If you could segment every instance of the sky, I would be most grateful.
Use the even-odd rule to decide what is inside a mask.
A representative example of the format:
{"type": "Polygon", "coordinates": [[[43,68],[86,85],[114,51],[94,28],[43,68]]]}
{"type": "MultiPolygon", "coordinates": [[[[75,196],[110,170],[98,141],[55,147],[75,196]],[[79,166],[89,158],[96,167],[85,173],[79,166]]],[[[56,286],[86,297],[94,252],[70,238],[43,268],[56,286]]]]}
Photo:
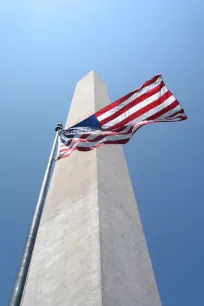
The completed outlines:
{"type": "Polygon", "coordinates": [[[28,228],[35,205],[54,136],[54,128],[58,122],[65,122],[76,83],[81,78],[91,70],[95,70],[107,85],[111,101],[115,100],[131,91],[158,73],[162,73],[165,83],[178,99],[188,115],[188,120],[177,123],[164,123],[143,127],[124,148],[125,153],[145,233],[159,291],[163,306],[203,306],[204,242],[204,221],[203,181],[204,166],[203,117],[204,107],[202,99],[203,93],[204,66],[203,59],[204,49],[203,22],[204,2],[187,0],[153,1],[77,0],[73,1],[61,0],[56,1],[46,0],[1,0],[0,5],[0,137],[1,141],[0,160],[0,185],[1,195],[0,218],[0,306],[7,306],[28,228]]]}

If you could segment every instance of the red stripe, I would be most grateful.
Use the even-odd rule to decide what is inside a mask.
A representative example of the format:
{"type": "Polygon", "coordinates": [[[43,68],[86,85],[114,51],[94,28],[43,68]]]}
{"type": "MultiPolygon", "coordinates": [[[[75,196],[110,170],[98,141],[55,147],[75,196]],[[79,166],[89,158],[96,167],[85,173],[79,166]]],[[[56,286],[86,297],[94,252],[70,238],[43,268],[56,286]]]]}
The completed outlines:
{"type": "Polygon", "coordinates": [[[164,108],[162,110],[147,118],[146,120],[153,120],[158,118],[162,115],[173,109],[180,104],[178,102],[177,100],[175,101],[171,104],[164,108]]]}
{"type": "MultiPolygon", "coordinates": [[[[130,138],[134,135],[136,131],[144,125],[150,124],[151,123],[166,122],[171,120],[172,118],[172,122],[175,119],[171,116],[175,116],[177,114],[181,113],[181,116],[175,118],[178,122],[179,121],[187,119],[187,117],[182,110],[170,116],[169,116],[165,119],[158,120],[154,121],[153,116],[150,117],[146,120],[133,124],[130,125],[130,129],[125,133],[114,133],[112,132],[101,135],[91,140],[88,140],[80,138],[76,140],[73,137],[73,142],[71,147],[65,146],[63,144],[63,149],[60,149],[59,154],[65,152],[69,152],[70,150],[70,154],[76,148],[78,151],[80,147],[82,149],[79,150],[87,151],[91,150],[90,147],[83,147],[77,146],[73,148],[74,145],[78,143],[85,142],[89,142],[91,143],[96,142],[101,140],[107,136],[126,135],[130,134],[130,137],[126,139],[119,140],[119,139],[115,140],[111,140],[105,141],[101,143],[91,147],[95,148],[96,147],[103,144],[124,144],[128,142],[130,138]],[[133,133],[132,131],[135,126],[136,128],[133,133]]],[[[168,110],[172,109],[178,105],[177,103],[179,102],[175,101],[169,106],[165,108],[165,112],[170,111],[168,110]]],[[[161,113],[163,110],[162,111],[157,113],[155,117],[161,116],[161,113]]],[[[123,129],[124,129],[128,126],[124,126],[123,129]]],[[[89,135],[86,134],[87,138],[89,135]]]]}
{"type": "MultiPolygon", "coordinates": [[[[133,126],[132,126],[128,132],[124,133],[112,133],[114,132],[106,133],[104,136],[104,134],[94,138],[94,139],[89,140],[87,139],[81,139],[83,138],[75,139],[73,137],[72,141],[73,139],[71,146],[67,146],[68,148],[69,149],[64,148],[59,150],[61,151],[59,152],[65,152],[66,150],[71,150],[75,144],[85,142],[92,143],[97,142],[108,136],[122,136],[130,134],[130,136],[131,138],[131,134],[133,126]]],[[[112,140],[115,141],[119,141],[117,140],[112,140]]]]}
{"type": "Polygon", "coordinates": [[[68,147],[71,143],[73,141],[71,140],[73,139],[70,139],[67,144],[68,147]]]}
{"type": "MultiPolygon", "coordinates": [[[[167,99],[172,96],[171,92],[169,91],[155,101],[149,104],[115,125],[108,129],[105,129],[100,133],[94,135],[94,139],[90,140],[86,139],[93,133],[83,133],[78,139],[74,138],[68,139],[68,145],[61,144],[59,150],[58,159],[60,159],[69,156],[72,152],[76,150],[81,151],[89,151],[106,144],[123,144],[127,143],[134,134],[137,131],[143,126],[151,123],[164,122],[168,122],[179,121],[187,119],[183,109],[177,112],[173,109],[177,106],[180,105],[177,100],[173,102],[169,105],[156,113],[141,121],[136,123],[128,124],[129,123],[143,114],[153,109],[157,106],[163,103],[167,99]],[[175,113],[163,119],[158,119],[163,115],[164,115],[171,110],[175,111],[175,113]],[[110,140],[104,141],[106,136],[119,136],[114,140],[110,140]],[[83,142],[87,143],[88,147],[82,147],[83,142]],[[129,138],[122,139],[125,134],[129,138]],[[128,130],[125,132],[124,132],[126,128],[128,130]]],[[[102,125],[116,118],[127,111],[127,110],[132,108],[132,107],[158,92],[164,85],[163,80],[160,85],[137,98],[130,102],[119,111],[105,119],[101,121],[102,125]]],[[[141,87],[125,96],[99,111],[94,115],[98,116],[113,108],[119,104],[123,102],[130,97],[135,93],[145,87],[157,81],[157,80],[160,75],[158,75],[151,80],[144,83],[141,87]]]]}
{"type": "MultiPolygon", "coordinates": [[[[129,137],[128,139],[113,141],[115,140],[111,141],[106,141],[102,143],[96,144],[95,146],[87,147],[79,147],[81,146],[74,147],[70,152],[68,148],[67,150],[68,154],[62,155],[60,156],[59,154],[58,159],[71,155],[70,154],[75,150],[82,151],[86,152],[84,151],[90,151],[100,146],[107,144],[124,144],[128,142],[129,141],[129,137]]],[[[60,155],[60,152],[59,153],[60,155]]]]}
{"type": "Polygon", "coordinates": [[[128,139],[116,140],[118,141],[114,140],[116,141],[113,140],[111,141],[112,140],[104,142],[104,144],[115,144],[113,143],[118,144],[124,144],[128,142],[130,138],[126,138],[128,139]]]}
{"type": "MultiPolygon", "coordinates": [[[[123,129],[124,131],[126,129],[128,125],[124,125],[124,126],[117,128],[113,130],[111,130],[112,132],[119,133],[123,133],[123,129]]],[[[130,131],[129,129],[127,133],[131,132],[130,131]]],[[[105,130],[105,131],[109,131],[107,130],[109,129],[105,130]]]]}
{"type": "Polygon", "coordinates": [[[132,95],[143,88],[156,82],[157,80],[161,75],[157,75],[150,80],[144,83],[142,86],[126,95],[123,97],[110,104],[102,109],[95,113],[95,116],[98,117],[106,112],[120,104],[130,97],[132,95]]]}
{"type": "Polygon", "coordinates": [[[173,117],[169,119],[166,119],[170,122],[174,122],[177,121],[186,120],[187,118],[187,116],[185,115],[181,116],[183,115],[179,116],[175,117],[177,118],[173,118],[173,117]]]}
{"type": "Polygon", "coordinates": [[[59,159],[69,156],[72,152],[76,150],[81,151],[90,151],[96,148],[106,144],[124,144],[128,142],[129,141],[129,137],[128,139],[122,140],[112,141],[108,141],[101,143],[94,145],[96,146],[86,147],[82,147],[78,146],[73,148],[71,151],[68,149],[64,152],[69,152],[69,153],[62,155],[61,156],[59,151],[58,159],[59,159]]]}
{"type": "Polygon", "coordinates": [[[69,147],[62,149],[59,150],[59,153],[62,153],[70,150],[67,148],[69,147]]]}
{"type": "Polygon", "coordinates": [[[184,114],[184,110],[183,109],[167,117],[169,119],[174,116],[178,114],[184,114]]]}
{"type": "Polygon", "coordinates": [[[151,103],[139,110],[134,113],[128,117],[114,125],[110,127],[111,130],[121,126],[123,126],[127,124],[135,119],[140,116],[154,108],[159,105],[163,103],[167,99],[171,96],[172,96],[171,92],[167,91],[165,94],[155,101],[151,103]]]}
{"type": "Polygon", "coordinates": [[[86,139],[88,135],[89,136],[91,134],[85,133],[81,135],[80,136],[81,139],[86,139]]]}
{"type": "MultiPolygon", "coordinates": [[[[151,120],[146,121],[146,120],[139,123],[134,124],[134,126],[137,126],[136,130],[133,132],[131,138],[135,133],[136,132],[141,128],[141,127],[145,125],[158,123],[167,122],[171,122],[170,120],[166,119],[160,119],[162,120],[152,121],[153,120],[149,121],[151,120]]],[[[181,117],[183,116],[180,116],[176,118],[178,120],[176,121],[181,121],[187,119],[187,116],[181,117]]]]}
{"type": "MultiPolygon", "coordinates": [[[[120,140],[113,140],[105,141],[99,145],[104,144],[102,145],[109,144],[124,144],[128,142],[130,138],[126,139],[120,140]]],[[[90,149],[97,146],[100,144],[96,144],[95,146],[86,147],[82,147],[78,146],[77,149],[78,150],[83,151],[87,151],[92,150],[90,149]]]]}
{"type": "Polygon", "coordinates": [[[110,116],[106,118],[101,121],[100,122],[101,125],[103,125],[112,120],[116,118],[131,108],[145,100],[150,97],[159,92],[165,85],[163,81],[161,84],[160,84],[156,87],[152,89],[138,97],[129,103],[121,109],[116,112],[110,116]]]}
{"type": "MultiPolygon", "coordinates": [[[[67,150],[67,154],[62,155],[61,156],[59,151],[58,159],[65,158],[63,157],[68,157],[72,152],[76,150],[81,151],[90,151],[96,148],[106,144],[124,144],[128,142],[135,132],[139,130],[142,126],[152,123],[165,122],[166,122],[170,119],[163,119],[155,121],[151,120],[147,120],[134,124],[132,124],[132,128],[135,127],[136,127],[136,129],[128,139],[118,140],[106,141],[102,142],[90,147],[80,147],[80,145],[75,147],[70,150],[70,148],[64,149],[63,152],[66,152],[67,150]]],[[[177,118],[175,118],[179,121],[184,120],[187,118],[186,115],[183,117],[182,118],[182,113],[181,116],[177,118]]],[[[171,105],[176,103],[174,102],[171,105]]],[[[78,141],[79,143],[82,141],[78,141]]]]}
{"type": "MultiPolygon", "coordinates": [[[[118,129],[114,131],[104,131],[104,133],[99,134],[99,135],[92,139],[88,140],[88,137],[94,134],[89,133],[85,133],[80,136],[80,138],[76,139],[73,136],[71,143],[70,143],[66,145],[63,144],[63,146],[69,147],[70,150],[76,143],[85,142],[90,142],[90,143],[99,141],[108,136],[112,136],[125,135],[131,134],[133,127],[134,126],[130,125],[128,130],[127,132],[123,132],[127,127],[128,126],[124,126],[119,129],[118,129]]],[[[59,151],[65,151],[65,149],[63,149],[59,151]]]]}

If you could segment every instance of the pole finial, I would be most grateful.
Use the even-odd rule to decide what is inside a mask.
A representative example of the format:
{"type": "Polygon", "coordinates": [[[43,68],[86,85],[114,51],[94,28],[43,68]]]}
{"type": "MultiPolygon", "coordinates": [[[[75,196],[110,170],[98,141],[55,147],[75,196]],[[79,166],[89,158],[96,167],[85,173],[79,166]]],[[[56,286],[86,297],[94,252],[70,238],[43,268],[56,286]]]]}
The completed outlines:
{"type": "Polygon", "coordinates": [[[56,132],[62,130],[63,126],[61,123],[58,123],[55,129],[56,132]]]}

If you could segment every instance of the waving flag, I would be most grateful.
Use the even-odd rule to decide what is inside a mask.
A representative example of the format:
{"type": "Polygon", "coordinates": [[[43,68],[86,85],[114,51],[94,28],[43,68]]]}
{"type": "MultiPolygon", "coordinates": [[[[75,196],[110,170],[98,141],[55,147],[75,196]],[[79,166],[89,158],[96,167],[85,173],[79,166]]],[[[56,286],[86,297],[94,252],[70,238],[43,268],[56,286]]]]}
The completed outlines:
{"type": "Polygon", "coordinates": [[[62,130],[59,141],[58,159],[69,156],[74,150],[85,151],[91,150],[105,144],[126,144],[136,131],[142,126],[150,123],[179,121],[187,119],[183,109],[171,92],[169,91],[165,85],[161,75],[157,75],[145,83],[139,88],[133,91],[102,109],[86,119],[72,127],[62,130]]]}

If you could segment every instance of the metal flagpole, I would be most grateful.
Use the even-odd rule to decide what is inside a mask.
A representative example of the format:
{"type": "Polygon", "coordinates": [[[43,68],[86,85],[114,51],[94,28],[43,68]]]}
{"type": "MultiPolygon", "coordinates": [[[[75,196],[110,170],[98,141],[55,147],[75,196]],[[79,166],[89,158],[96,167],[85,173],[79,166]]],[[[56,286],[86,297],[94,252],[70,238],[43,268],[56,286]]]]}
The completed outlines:
{"type": "Polygon", "coordinates": [[[23,293],[28,272],[30,262],[35,242],[40,221],[44,204],[46,194],[53,161],[57,142],[59,134],[62,129],[62,124],[58,124],[55,129],[56,133],[47,166],[43,180],[41,188],[36,206],[32,219],[24,249],[20,263],[19,268],[14,285],[12,293],[9,304],[9,306],[20,306],[21,301],[23,293]]]}

